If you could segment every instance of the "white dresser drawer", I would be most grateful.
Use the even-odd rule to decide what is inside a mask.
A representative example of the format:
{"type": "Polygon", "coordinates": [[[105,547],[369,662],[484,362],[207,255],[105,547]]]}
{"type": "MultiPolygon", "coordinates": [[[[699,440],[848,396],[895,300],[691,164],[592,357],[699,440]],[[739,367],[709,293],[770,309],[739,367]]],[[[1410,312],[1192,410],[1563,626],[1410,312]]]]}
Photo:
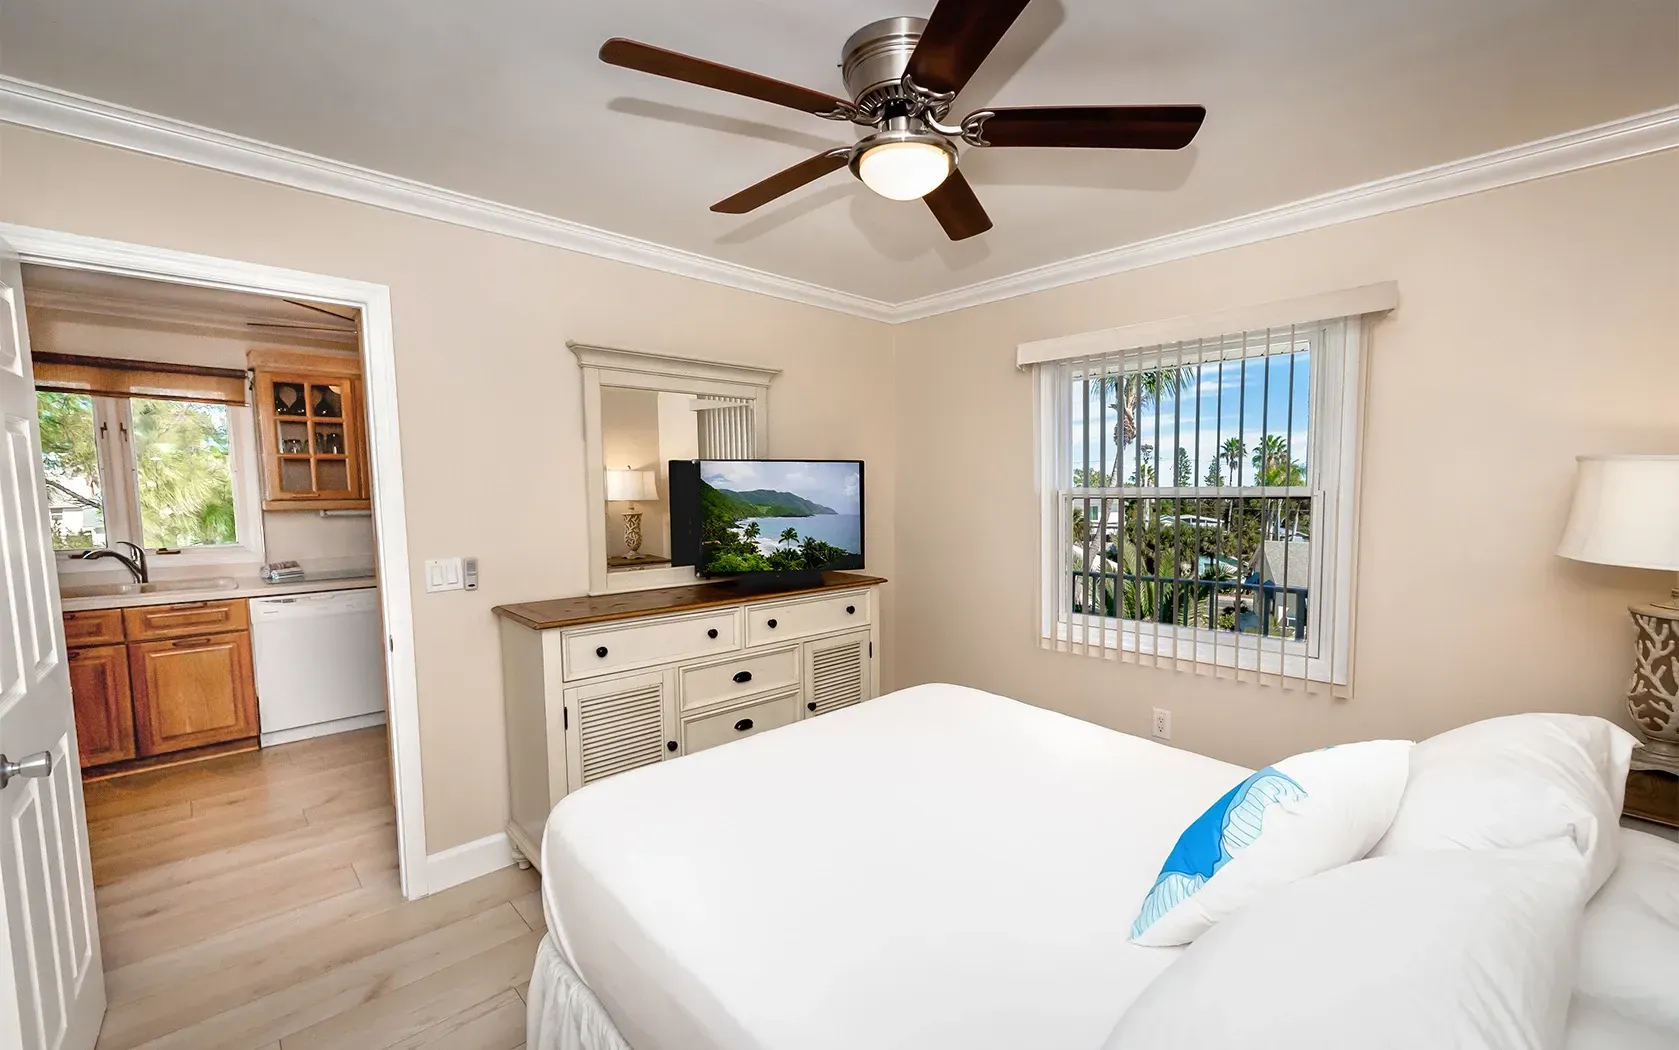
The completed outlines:
{"type": "Polygon", "coordinates": [[[563,647],[564,679],[570,681],[594,677],[631,669],[730,652],[740,648],[739,611],[731,610],[674,619],[566,633],[563,647]]]}
{"type": "Polygon", "coordinates": [[[772,729],[791,724],[798,718],[798,694],[790,693],[757,703],[712,715],[686,720],[683,724],[683,750],[686,755],[772,729]]]}
{"type": "Polygon", "coordinates": [[[696,667],[685,667],[680,670],[681,681],[680,692],[682,710],[686,711],[763,693],[796,687],[799,683],[800,651],[795,647],[741,656],[724,662],[696,667]]]}
{"type": "Polygon", "coordinates": [[[860,591],[822,598],[775,604],[755,604],[747,607],[747,647],[754,647],[867,625],[871,622],[870,592],[860,591]]]}

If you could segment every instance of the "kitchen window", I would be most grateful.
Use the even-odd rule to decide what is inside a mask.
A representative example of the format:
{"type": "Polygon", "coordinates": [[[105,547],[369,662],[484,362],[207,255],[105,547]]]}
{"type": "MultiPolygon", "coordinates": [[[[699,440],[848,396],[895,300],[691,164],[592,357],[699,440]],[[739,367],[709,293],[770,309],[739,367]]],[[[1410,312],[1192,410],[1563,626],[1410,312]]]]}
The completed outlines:
{"type": "Polygon", "coordinates": [[[110,563],[76,561],[77,552],[129,541],[169,560],[152,565],[180,566],[262,561],[260,506],[249,409],[240,405],[174,398],[136,396],[112,397],[66,390],[37,389],[37,405],[52,535],[62,569],[110,570],[110,563]]]}
{"type": "Polygon", "coordinates": [[[1358,315],[1037,362],[1043,637],[1046,647],[1197,673],[1343,687],[1350,682],[1356,491],[1365,327],[1358,315]]]}

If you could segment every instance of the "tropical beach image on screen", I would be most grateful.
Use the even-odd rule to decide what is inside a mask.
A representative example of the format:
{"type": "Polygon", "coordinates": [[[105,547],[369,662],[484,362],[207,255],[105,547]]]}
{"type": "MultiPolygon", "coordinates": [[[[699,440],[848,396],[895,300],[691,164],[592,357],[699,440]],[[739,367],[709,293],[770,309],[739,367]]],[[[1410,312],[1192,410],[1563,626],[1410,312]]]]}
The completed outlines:
{"type": "Polygon", "coordinates": [[[708,574],[819,570],[862,553],[860,464],[851,462],[703,461],[700,466],[701,571],[708,574]]]}

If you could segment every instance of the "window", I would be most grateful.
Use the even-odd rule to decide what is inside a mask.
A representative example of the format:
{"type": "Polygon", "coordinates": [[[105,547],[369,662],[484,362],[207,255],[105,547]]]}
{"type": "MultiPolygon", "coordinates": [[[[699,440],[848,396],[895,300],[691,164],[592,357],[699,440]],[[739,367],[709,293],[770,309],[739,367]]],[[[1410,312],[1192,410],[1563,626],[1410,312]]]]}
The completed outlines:
{"type": "Polygon", "coordinates": [[[1227,335],[1039,365],[1040,451],[1044,501],[1044,637],[1054,647],[1196,670],[1244,672],[1345,686],[1349,679],[1352,523],[1362,325],[1355,318],[1227,335]]]}
{"type": "Polygon", "coordinates": [[[260,513],[249,436],[249,409],[214,403],[146,397],[111,398],[43,390],[36,393],[54,547],[67,558],[78,551],[127,541],[154,551],[180,552],[184,564],[262,560],[260,513]]]}

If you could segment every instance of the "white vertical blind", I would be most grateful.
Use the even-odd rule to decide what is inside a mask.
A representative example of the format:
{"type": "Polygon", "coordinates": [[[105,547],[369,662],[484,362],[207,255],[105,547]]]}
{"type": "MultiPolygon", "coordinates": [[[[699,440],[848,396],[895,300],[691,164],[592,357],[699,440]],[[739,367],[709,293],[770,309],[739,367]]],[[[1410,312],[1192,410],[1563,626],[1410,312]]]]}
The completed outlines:
{"type": "Polygon", "coordinates": [[[1350,668],[1352,534],[1346,504],[1354,493],[1362,320],[1355,317],[1245,331],[1039,363],[1040,488],[1044,498],[1044,645],[1084,655],[1298,687],[1347,684],[1350,668]]]}
{"type": "Polygon", "coordinates": [[[742,398],[707,397],[698,399],[697,403],[703,405],[698,411],[698,452],[701,459],[750,459],[756,456],[752,401],[742,398]]]}

